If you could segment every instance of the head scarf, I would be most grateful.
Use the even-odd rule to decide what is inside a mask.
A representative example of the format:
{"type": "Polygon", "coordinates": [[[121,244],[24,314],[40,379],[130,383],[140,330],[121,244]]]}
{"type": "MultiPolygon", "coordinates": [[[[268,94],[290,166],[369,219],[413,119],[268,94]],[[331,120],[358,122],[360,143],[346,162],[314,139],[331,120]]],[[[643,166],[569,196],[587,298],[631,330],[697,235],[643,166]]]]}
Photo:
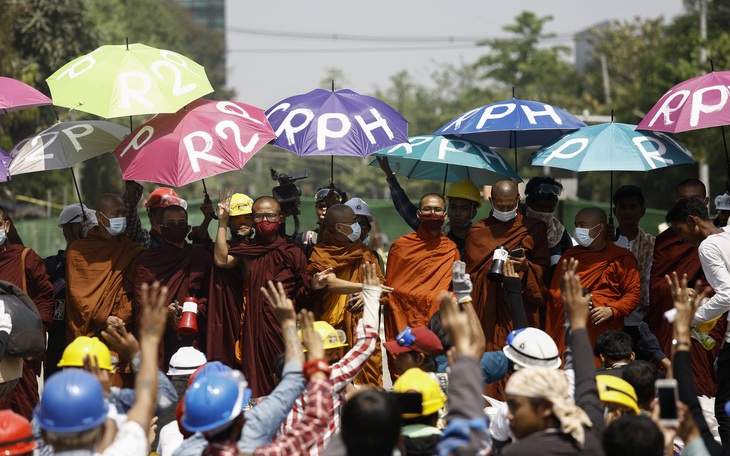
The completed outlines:
{"type": "Polygon", "coordinates": [[[506,394],[524,396],[534,398],[543,398],[551,402],[553,407],[553,413],[560,422],[560,428],[562,432],[571,436],[582,449],[585,441],[585,433],[584,426],[589,427],[593,425],[586,413],[573,402],[569,400],[569,384],[564,371],[537,367],[526,367],[517,371],[510,377],[505,390],[506,394]]]}

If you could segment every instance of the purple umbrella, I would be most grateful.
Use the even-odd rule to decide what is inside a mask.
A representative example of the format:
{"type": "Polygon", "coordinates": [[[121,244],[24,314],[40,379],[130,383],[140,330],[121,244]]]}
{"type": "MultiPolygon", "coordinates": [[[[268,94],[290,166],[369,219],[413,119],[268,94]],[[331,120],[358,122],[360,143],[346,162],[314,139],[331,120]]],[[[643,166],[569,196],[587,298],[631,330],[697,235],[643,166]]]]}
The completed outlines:
{"type": "Polygon", "coordinates": [[[373,97],[362,95],[347,89],[332,91],[316,89],[308,93],[293,96],[281,101],[266,111],[266,115],[278,138],[272,144],[302,156],[313,155],[339,155],[364,157],[383,149],[408,141],[407,127],[408,123],[398,112],[387,104],[373,97]]]}
{"type": "Polygon", "coordinates": [[[5,114],[27,108],[52,104],[52,100],[34,88],[18,80],[6,77],[0,77],[0,113],[5,114]]]}

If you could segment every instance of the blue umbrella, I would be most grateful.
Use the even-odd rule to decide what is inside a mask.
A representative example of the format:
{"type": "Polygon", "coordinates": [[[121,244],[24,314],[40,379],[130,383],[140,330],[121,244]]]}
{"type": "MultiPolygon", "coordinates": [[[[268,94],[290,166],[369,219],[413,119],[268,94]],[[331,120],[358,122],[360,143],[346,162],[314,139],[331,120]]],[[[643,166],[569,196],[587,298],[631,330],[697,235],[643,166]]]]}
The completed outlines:
{"type": "MultiPolygon", "coordinates": [[[[487,147],[462,138],[451,136],[437,136],[426,135],[410,137],[408,143],[401,144],[379,151],[374,155],[388,158],[388,162],[395,173],[413,179],[433,180],[447,182],[457,182],[468,177],[478,185],[489,185],[500,179],[508,177],[521,182],[522,180],[515,170],[498,154],[487,147]]],[[[375,159],[369,166],[379,166],[375,159]]]]}
{"type": "Polygon", "coordinates": [[[680,143],[665,133],[642,130],[637,130],[635,125],[619,123],[605,123],[585,127],[567,134],[535,151],[532,155],[533,166],[545,166],[566,169],[579,172],[586,171],[646,171],[671,166],[694,163],[693,153],[680,143]]]}
{"type": "Polygon", "coordinates": [[[586,125],[572,114],[560,108],[541,102],[516,99],[512,99],[489,104],[464,113],[453,119],[437,130],[434,134],[445,135],[449,134],[462,136],[473,141],[492,147],[512,148],[542,145],[569,131],[577,129],[586,125]]]}

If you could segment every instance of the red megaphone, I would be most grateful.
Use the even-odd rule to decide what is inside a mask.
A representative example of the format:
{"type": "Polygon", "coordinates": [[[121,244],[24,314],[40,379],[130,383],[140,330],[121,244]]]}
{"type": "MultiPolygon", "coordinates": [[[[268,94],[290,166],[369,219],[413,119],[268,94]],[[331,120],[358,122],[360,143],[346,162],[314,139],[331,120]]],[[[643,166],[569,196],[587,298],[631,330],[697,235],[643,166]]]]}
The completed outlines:
{"type": "Polygon", "coordinates": [[[183,304],[182,313],[177,329],[178,334],[183,335],[194,335],[198,333],[197,319],[198,305],[197,299],[193,297],[186,297],[183,304]]]}

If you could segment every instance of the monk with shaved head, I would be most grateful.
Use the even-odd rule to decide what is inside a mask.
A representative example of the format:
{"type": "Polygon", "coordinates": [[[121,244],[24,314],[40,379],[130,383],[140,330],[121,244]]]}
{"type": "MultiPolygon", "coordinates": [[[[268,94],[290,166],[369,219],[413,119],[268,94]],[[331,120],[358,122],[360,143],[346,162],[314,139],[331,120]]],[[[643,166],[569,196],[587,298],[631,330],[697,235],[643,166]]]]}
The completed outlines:
{"type": "MultiPolygon", "coordinates": [[[[471,276],[474,287],[472,294],[473,303],[481,322],[486,338],[488,351],[499,350],[504,346],[507,335],[513,330],[512,316],[506,293],[501,282],[491,281],[487,277],[492,265],[495,249],[502,246],[511,252],[510,257],[514,261],[515,269],[522,280],[522,294],[529,325],[535,327],[539,326],[538,308],[546,304],[549,294],[544,278],[550,266],[550,260],[546,225],[541,220],[520,214],[518,208],[520,199],[517,184],[509,180],[499,180],[492,186],[490,198],[492,209],[490,216],[474,224],[466,237],[465,259],[467,271],[471,276]]],[[[503,397],[505,381],[490,384],[487,388],[487,394],[493,397],[503,397]]]]}
{"type": "MultiPolygon", "coordinates": [[[[219,225],[224,229],[219,228],[215,246],[214,260],[215,268],[212,281],[210,304],[219,307],[215,318],[209,319],[207,347],[209,361],[217,360],[242,369],[255,398],[270,394],[276,385],[273,376],[275,359],[284,351],[284,344],[279,324],[271,308],[264,300],[261,290],[269,281],[281,282],[289,298],[299,307],[307,306],[310,293],[322,287],[318,278],[306,272],[307,260],[303,250],[290,239],[280,234],[280,226],[284,219],[279,202],[272,197],[264,196],[255,200],[251,208],[252,231],[244,236],[232,236],[227,244],[225,238],[225,228],[232,210],[230,198],[218,204],[219,225]],[[238,284],[231,284],[225,270],[238,272],[243,281],[238,284]],[[248,284],[240,294],[230,293],[242,284],[248,284]]],[[[240,213],[249,215],[247,210],[240,213]]]]}
{"type": "Polygon", "coordinates": [[[587,207],[576,213],[574,237],[578,245],[567,250],[561,258],[550,285],[551,301],[547,315],[546,330],[551,334],[561,350],[564,350],[564,308],[562,300],[560,282],[563,271],[571,257],[579,261],[577,272],[581,279],[581,284],[592,297],[593,308],[589,314],[588,333],[593,345],[599,335],[610,330],[623,330],[624,321],[639,304],[641,290],[639,273],[636,259],[630,251],[614,244],[606,234],[607,214],[603,209],[596,207],[587,207]]]}
{"type": "MultiPolygon", "coordinates": [[[[357,305],[350,307],[348,303],[349,295],[340,293],[355,293],[360,291],[363,278],[362,268],[365,263],[373,263],[381,283],[385,283],[376,255],[360,240],[361,229],[354,211],[346,204],[336,204],[329,207],[320,225],[320,236],[310,255],[310,263],[306,270],[311,274],[330,270],[334,280],[328,283],[328,291],[322,295],[315,313],[316,318],[328,323],[337,329],[342,329],[346,333],[349,345],[353,346],[360,338],[357,333],[358,323],[362,316],[363,310],[357,305]],[[359,288],[348,291],[346,287],[335,287],[334,282],[356,283],[359,288]]],[[[364,367],[357,382],[379,385],[382,379],[382,355],[378,346],[364,367]]]]}

